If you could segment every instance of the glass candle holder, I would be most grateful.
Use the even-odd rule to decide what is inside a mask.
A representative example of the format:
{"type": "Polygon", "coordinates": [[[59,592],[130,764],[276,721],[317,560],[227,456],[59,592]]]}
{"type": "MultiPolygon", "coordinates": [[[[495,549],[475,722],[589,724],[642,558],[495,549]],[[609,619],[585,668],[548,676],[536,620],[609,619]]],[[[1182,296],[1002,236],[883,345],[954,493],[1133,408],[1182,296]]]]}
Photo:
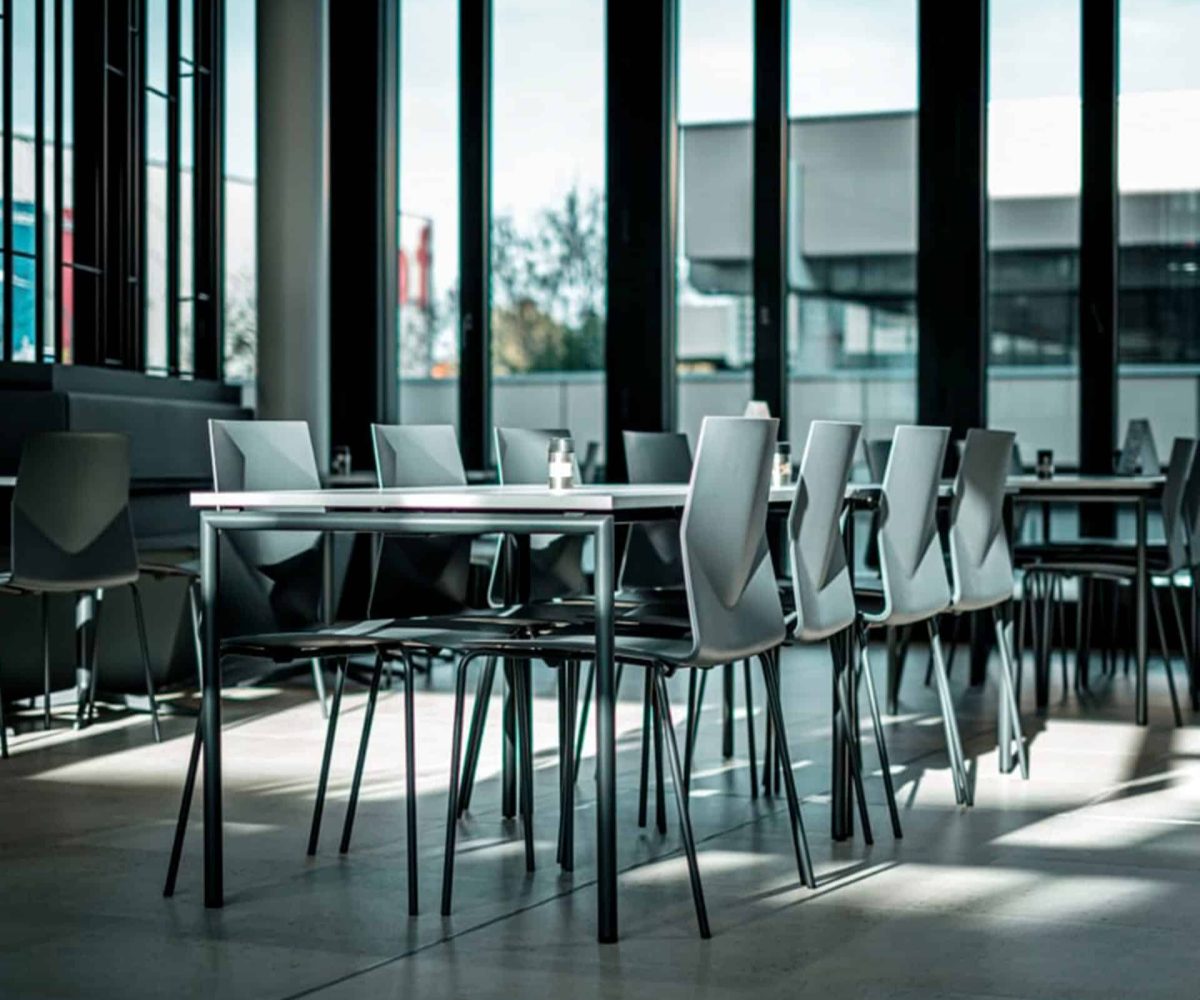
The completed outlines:
{"type": "Polygon", "coordinates": [[[792,462],[789,442],[781,441],[776,443],[772,468],[772,486],[777,487],[790,485],[792,481],[792,462]]]}
{"type": "Polygon", "coordinates": [[[575,484],[575,452],[573,439],[569,437],[555,437],[550,440],[548,454],[548,477],[549,487],[553,490],[571,489],[575,484]]]}

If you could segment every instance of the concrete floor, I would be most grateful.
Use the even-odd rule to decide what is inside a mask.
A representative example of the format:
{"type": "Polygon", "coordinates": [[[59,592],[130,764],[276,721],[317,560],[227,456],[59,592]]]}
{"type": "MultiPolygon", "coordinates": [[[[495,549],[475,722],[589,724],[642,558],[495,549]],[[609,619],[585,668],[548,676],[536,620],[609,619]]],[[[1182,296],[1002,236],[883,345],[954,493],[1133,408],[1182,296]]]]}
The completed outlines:
{"type": "MultiPolygon", "coordinates": [[[[554,863],[557,811],[556,728],[552,673],[537,668],[537,873],[526,875],[518,826],[499,818],[497,699],[473,811],[460,830],[454,917],[437,915],[451,714],[450,669],[441,667],[417,698],[422,914],[406,916],[401,698],[382,696],[352,851],[339,857],[337,843],[364,701],[361,688],[347,687],[321,847],[312,860],[304,852],[323,731],[317,704],[302,686],[232,691],[226,708],[226,908],[207,912],[202,904],[199,824],[192,825],[176,898],[160,894],[193,723],[168,719],[162,746],[152,743],[146,718],[114,715],[82,734],[22,725],[0,782],[0,998],[29,997],[494,997],[727,996],[914,997],[1195,997],[1195,930],[1200,917],[1200,728],[1172,729],[1161,665],[1151,666],[1152,727],[1132,726],[1133,685],[1127,677],[1099,680],[1084,703],[1054,687],[1049,718],[1036,718],[1026,684],[1033,780],[998,774],[992,738],[996,688],[968,689],[960,667],[954,686],[976,783],[975,809],[955,808],[932,692],[920,684],[925,651],[915,649],[898,716],[887,721],[906,830],[902,842],[891,838],[878,777],[868,783],[877,843],[829,840],[829,658],[812,650],[785,654],[784,685],[794,761],[821,887],[799,888],[783,800],[749,800],[744,720],[739,717],[735,760],[720,760],[718,683],[709,684],[692,803],[714,939],[703,943],[696,930],[672,801],[667,836],[635,826],[641,684],[628,678],[619,714],[621,943],[596,945],[589,761],[579,785],[577,872],[563,875],[554,863]]],[[[762,684],[754,701],[761,742],[762,684]]],[[[676,679],[676,722],[684,691],[676,679]]]]}

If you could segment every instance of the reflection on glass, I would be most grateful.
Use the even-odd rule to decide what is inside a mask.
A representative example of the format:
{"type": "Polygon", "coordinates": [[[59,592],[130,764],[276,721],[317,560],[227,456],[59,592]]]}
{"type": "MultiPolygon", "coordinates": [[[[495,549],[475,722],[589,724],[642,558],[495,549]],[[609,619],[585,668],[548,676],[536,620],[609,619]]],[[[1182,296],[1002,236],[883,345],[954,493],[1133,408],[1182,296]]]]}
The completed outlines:
{"type": "Polygon", "coordinates": [[[606,282],[604,210],[605,131],[604,0],[495,0],[493,10],[491,335],[493,383],[492,415],[496,425],[570,428],[581,447],[604,440],[604,306],[606,282]]]}
{"type": "Polygon", "coordinates": [[[678,110],[680,126],[679,154],[676,310],[677,425],[695,441],[704,415],[740,415],[750,397],[753,354],[752,247],[754,35],[752,0],[680,0],[678,16],[678,110]]]}
{"type": "Polygon", "coordinates": [[[1080,0],[991,0],[989,29],[988,178],[989,212],[989,425],[1016,431],[1024,461],[1031,463],[1038,449],[1052,449],[1057,464],[1070,464],[1078,460],[1078,264],[1081,151],[1080,86],[1080,0]]]}
{"type": "Polygon", "coordinates": [[[1122,0],[1120,7],[1120,82],[1118,172],[1120,194],[1118,323],[1120,370],[1119,410],[1122,426],[1130,419],[1149,418],[1160,454],[1166,454],[1174,436],[1195,436],[1200,375],[1200,139],[1200,60],[1196,59],[1195,42],[1200,36],[1200,4],[1152,0],[1122,0]]]}
{"type": "Polygon", "coordinates": [[[224,373],[226,379],[235,382],[253,382],[256,370],[257,328],[257,251],[255,202],[256,180],[256,32],[254,3],[234,3],[225,5],[225,131],[223,264],[224,268],[224,373]]]}
{"type": "Polygon", "coordinates": [[[803,441],[811,419],[838,417],[863,421],[865,437],[889,437],[894,425],[915,418],[917,186],[916,123],[917,25],[915,0],[846,4],[825,0],[793,0],[790,13],[789,50],[788,363],[791,376],[790,436],[803,441]]]}
{"type": "Polygon", "coordinates": [[[399,135],[399,206],[397,259],[399,400],[401,421],[457,423],[458,329],[458,155],[458,5],[437,0],[408,0],[400,6],[399,135]]]}

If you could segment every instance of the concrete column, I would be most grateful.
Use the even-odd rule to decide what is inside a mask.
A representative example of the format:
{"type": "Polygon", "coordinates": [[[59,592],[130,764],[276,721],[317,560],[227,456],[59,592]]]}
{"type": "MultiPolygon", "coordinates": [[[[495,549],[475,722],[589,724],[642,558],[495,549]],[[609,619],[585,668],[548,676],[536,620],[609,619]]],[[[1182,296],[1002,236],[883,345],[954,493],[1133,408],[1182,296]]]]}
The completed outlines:
{"type": "Polygon", "coordinates": [[[258,345],[257,408],[260,418],[308,420],[320,469],[328,468],[330,457],[329,422],[329,187],[328,0],[257,0],[257,203],[259,340],[258,345]]]}

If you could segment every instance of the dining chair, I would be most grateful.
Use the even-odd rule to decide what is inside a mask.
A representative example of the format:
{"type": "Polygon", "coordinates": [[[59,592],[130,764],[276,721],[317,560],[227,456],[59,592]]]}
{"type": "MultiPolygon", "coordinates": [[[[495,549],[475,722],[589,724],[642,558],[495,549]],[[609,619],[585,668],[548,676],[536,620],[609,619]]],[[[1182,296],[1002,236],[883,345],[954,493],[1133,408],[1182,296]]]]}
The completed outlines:
{"type": "MultiPolygon", "coordinates": [[[[878,535],[881,589],[858,588],[857,593],[864,641],[869,630],[925,623],[932,650],[934,675],[957,803],[970,806],[973,800],[947,676],[937,620],[951,608],[952,595],[937,525],[938,494],[950,429],[943,427],[900,425],[895,428],[880,498],[878,535]]],[[[866,655],[867,641],[861,642],[862,655],[866,655]]]]}
{"type": "MultiPolygon", "coordinates": [[[[653,696],[664,721],[665,740],[700,934],[710,936],[683,773],[667,689],[667,676],[679,670],[706,669],[738,660],[758,658],[762,666],[770,711],[778,734],[795,851],[802,882],[812,886],[814,878],[790,761],[779,694],[778,648],[787,634],[765,533],[772,458],[778,421],[710,416],[703,424],[680,529],[690,633],[676,637],[616,633],[615,660],[647,669],[652,678],[653,696]]],[[[456,687],[442,910],[447,916],[451,909],[457,821],[456,792],[458,788],[467,669],[472,659],[486,655],[537,657],[553,662],[596,658],[594,638],[584,634],[509,639],[496,644],[464,637],[456,687]]]]}
{"type": "Polygon", "coordinates": [[[1014,743],[1022,775],[1027,780],[1029,772],[1027,753],[1023,736],[1013,674],[1013,654],[1008,635],[1008,608],[1014,597],[1015,581],[1011,551],[1004,523],[1004,504],[1016,435],[1009,432],[971,428],[967,437],[954,484],[948,538],[952,585],[950,610],[955,616],[990,610],[1000,659],[999,741],[1002,771],[1007,769],[1014,743]]]}
{"type": "MultiPolygon", "coordinates": [[[[1166,673],[1176,727],[1183,724],[1160,596],[1160,590],[1169,597],[1181,651],[1186,665],[1192,705],[1198,705],[1194,637],[1185,620],[1179,593],[1183,579],[1194,594],[1195,526],[1194,512],[1200,496],[1200,464],[1196,439],[1176,437],[1172,444],[1161,501],[1164,542],[1146,546],[1149,589],[1148,597],[1166,673]]],[[[1081,603],[1085,621],[1091,617],[1088,613],[1097,583],[1106,582],[1130,588],[1137,577],[1137,547],[1119,539],[1083,539],[1019,548],[1027,582],[1018,619],[1018,634],[1023,635],[1027,604],[1035,638],[1035,667],[1042,675],[1041,685],[1047,685],[1053,634],[1051,630],[1055,581],[1073,577],[1083,582],[1081,603]]],[[[1086,684],[1086,654],[1081,651],[1077,661],[1076,684],[1086,684]],[[1084,666],[1081,680],[1079,664],[1084,666]]],[[[1064,687],[1067,683],[1065,660],[1065,629],[1061,629],[1064,648],[1064,687]]],[[[1082,631],[1090,647],[1090,622],[1082,631]]]]}
{"type": "Polygon", "coordinates": [[[858,677],[865,682],[876,747],[879,756],[893,833],[898,838],[902,836],[885,736],[867,650],[865,630],[860,636],[860,661],[852,682],[851,671],[841,670],[852,631],[860,626],[850,562],[844,544],[841,521],[846,492],[862,425],[848,422],[812,421],[809,431],[786,527],[790,550],[792,596],[795,609],[790,631],[792,640],[803,643],[827,642],[834,666],[834,693],[838,704],[836,740],[842,740],[846,748],[866,843],[872,842],[856,731],[852,732],[848,722],[858,716],[849,710],[859,688],[858,677]]]}
{"type": "MultiPolygon", "coordinates": [[[[333,608],[326,608],[327,541],[320,532],[259,531],[223,533],[218,628],[223,639],[216,662],[232,656],[261,659],[280,665],[310,661],[327,724],[313,816],[309,831],[307,854],[316,854],[329,766],[350,657],[360,655],[374,659],[373,679],[378,677],[383,654],[380,641],[370,634],[387,621],[331,622],[333,608]],[[335,661],[335,688],[328,708],[324,703],[322,664],[327,659],[335,661]]],[[[300,421],[208,421],[215,488],[219,492],[273,490],[320,489],[320,481],[307,423],[300,421]]],[[[174,893],[202,746],[202,727],[197,720],[164,888],[164,897],[174,893]]],[[[415,841],[410,840],[409,911],[416,913],[415,841]]],[[[412,669],[404,670],[408,716],[411,720],[412,669]]]]}
{"type": "MultiPolygon", "coordinates": [[[[139,562],[130,509],[130,448],[128,438],[116,433],[44,432],[30,435],[23,445],[11,507],[11,570],[0,574],[0,593],[40,597],[43,658],[43,724],[50,726],[49,597],[53,594],[75,594],[81,675],[89,684],[78,691],[76,726],[82,726],[95,717],[95,699],[99,672],[96,640],[104,590],[129,586],[154,738],[161,740],[155,685],[150,663],[144,607],[139,586],[139,562]],[[84,603],[94,600],[95,616],[85,613],[84,603]]],[[[7,757],[7,740],[0,704],[0,755],[7,757]]]]}

